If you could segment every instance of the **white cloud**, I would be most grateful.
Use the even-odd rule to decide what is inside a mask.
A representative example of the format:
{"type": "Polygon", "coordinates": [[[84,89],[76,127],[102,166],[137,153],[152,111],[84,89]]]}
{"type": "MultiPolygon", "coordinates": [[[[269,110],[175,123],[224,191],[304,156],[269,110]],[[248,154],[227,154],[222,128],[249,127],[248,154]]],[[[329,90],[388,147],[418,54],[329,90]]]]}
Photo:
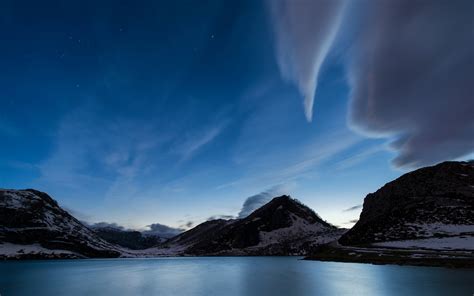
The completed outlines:
{"type": "Polygon", "coordinates": [[[311,122],[313,113],[313,105],[320,68],[331,46],[338,29],[345,1],[341,0],[300,1],[296,0],[268,0],[268,6],[270,11],[276,42],[275,48],[277,61],[282,77],[286,80],[296,85],[300,93],[304,98],[303,103],[306,119],[311,122]]]}
{"type": "Polygon", "coordinates": [[[178,145],[177,152],[182,156],[181,161],[185,161],[191,158],[201,149],[206,145],[213,141],[216,137],[220,135],[225,128],[228,122],[223,122],[221,123],[201,132],[195,133],[185,138],[183,142],[178,145]]]}

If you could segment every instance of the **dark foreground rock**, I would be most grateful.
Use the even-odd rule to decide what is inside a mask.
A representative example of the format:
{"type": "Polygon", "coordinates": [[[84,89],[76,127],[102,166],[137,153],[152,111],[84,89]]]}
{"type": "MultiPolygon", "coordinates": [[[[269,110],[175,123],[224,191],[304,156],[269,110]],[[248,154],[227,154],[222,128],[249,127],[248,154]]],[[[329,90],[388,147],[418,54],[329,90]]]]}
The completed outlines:
{"type": "Polygon", "coordinates": [[[306,259],[328,261],[356,262],[382,264],[399,264],[454,267],[474,267],[474,162],[447,162],[413,171],[385,185],[374,193],[368,194],[364,201],[363,209],[358,222],[336,242],[316,249],[306,259]]]}
{"type": "Polygon", "coordinates": [[[406,174],[395,180],[385,185],[374,193],[368,194],[364,200],[363,209],[359,220],[354,227],[341,237],[338,241],[343,245],[353,246],[357,245],[366,246],[374,243],[447,237],[474,236],[474,162],[445,162],[435,166],[422,168],[406,174]]]}

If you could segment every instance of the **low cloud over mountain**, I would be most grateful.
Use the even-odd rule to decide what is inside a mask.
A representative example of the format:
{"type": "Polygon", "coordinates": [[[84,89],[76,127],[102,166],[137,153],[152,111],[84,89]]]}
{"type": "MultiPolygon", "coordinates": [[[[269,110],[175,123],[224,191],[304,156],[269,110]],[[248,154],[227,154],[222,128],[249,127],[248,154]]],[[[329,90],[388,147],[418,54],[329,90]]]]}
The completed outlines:
{"type": "Polygon", "coordinates": [[[145,234],[154,235],[165,238],[169,238],[177,235],[184,231],[184,229],[176,228],[157,223],[156,223],[146,226],[150,228],[150,230],[144,231],[141,233],[145,234]]]}
{"type": "Polygon", "coordinates": [[[245,218],[255,210],[259,208],[270,201],[273,197],[287,193],[288,188],[284,185],[277,185],[265,191],[259,193],[255,195],[249,197],[245,200],[241,210],[238,215],[238,218],[245,218]]]}

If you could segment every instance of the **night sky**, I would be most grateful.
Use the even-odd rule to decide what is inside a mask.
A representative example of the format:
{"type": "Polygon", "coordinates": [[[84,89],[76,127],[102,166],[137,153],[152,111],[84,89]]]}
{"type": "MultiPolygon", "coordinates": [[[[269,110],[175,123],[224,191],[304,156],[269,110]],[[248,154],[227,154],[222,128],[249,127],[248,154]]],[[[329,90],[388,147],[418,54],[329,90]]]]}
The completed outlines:
{"type": "Polygon", "coordinates": [[[289,193],[311,207],[329,222],[346,228],[358,217],[364,196],[409,170],[447,160],[473,158],[474,147],[474,1],[408,0],[347,1],[341,0],[135,1],[12,1],[0,1],[0,188],[34,188],[47,192],[74,215],[83,221],[116,223],[130,228],[143,229],[154,222],[187,229],[212,217],[241,216],[276,195],[289,193]]]}

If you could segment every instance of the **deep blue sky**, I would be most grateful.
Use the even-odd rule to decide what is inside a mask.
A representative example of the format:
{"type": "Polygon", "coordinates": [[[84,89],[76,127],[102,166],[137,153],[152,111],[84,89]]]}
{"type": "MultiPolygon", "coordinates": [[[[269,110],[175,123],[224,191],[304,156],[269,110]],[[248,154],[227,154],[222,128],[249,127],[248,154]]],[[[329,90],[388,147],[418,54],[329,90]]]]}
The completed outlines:
{"type": "Polygon", "coordinates": [[[389,149],[387,144],[403,133],[402,127],[379,123],[374,126],[388,128],[377,130],[360,123],[360,116],[351,121],[351,95],[358,90],[353,84],[351,65],[358,32],[353,27],[354,20],[345,18],[337,25],[329,21],[333,38],[315,40],[315,53],[320,43],[327,43],[327,51],[321,54],[321,64],[308,62],[318,70],[312,120],[308,120],[302,100],[305,94],[295,81],[302,77],[288,79],[278,57],[278,17],[273,17],[268,2],[243,1],[3,1],[0,5],[0,103],[0,188],[34,188],[47,192],[80,218],[91,222],[106,221],[137,228],[156,222],[178,227],[189,221],[199,223],[214,215],[237,215],[247,197],[265,191],[277,194],[288,193],[315,209],[324,219],[341,226],[358,216],[359,212],[343,210],[362,203],[364,196],[413,167],[459,157],[472,152],[472,141],[467,141],[467,151],[434,157],[417,163],[398,161],[404,150],[399,147],[389,149]]]}

